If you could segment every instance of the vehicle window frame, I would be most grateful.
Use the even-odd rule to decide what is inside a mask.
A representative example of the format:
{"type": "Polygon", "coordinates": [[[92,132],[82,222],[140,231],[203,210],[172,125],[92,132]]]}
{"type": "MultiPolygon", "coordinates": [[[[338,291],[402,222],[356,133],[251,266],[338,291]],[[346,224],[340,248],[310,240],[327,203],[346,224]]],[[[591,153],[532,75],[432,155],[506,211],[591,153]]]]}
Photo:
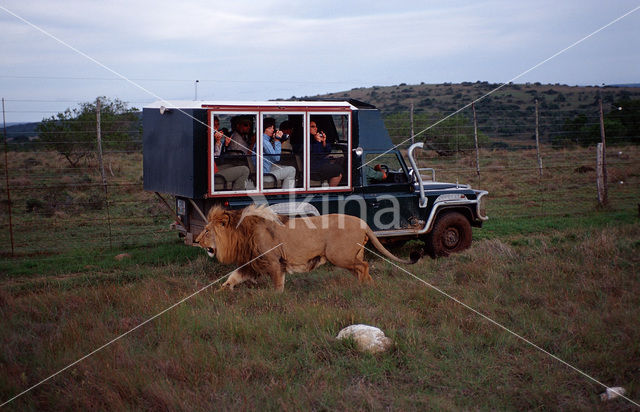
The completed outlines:
{"type": "Polygon", "coordinates": [[[352,128],[352,111],[341,111],[327,110],[328,111],[319,110],[307,111],[305,134],[306,148],[305,157],[307,166],[305,172],[305,185],[308,189],[306,190],[312,192],[337,191],[346,191],[351,190],[352,186],[352,128]],[[311,187],[311,173],[310,132],[309,126],[311,121],[311,116],[315,116],[317,115],[346,116],[347,118],[347,131],[346,135],[347,141],[347,149],[345,155],[347,163],[347,181],[346,185],[340,186],[329,186],[325,187],[319,186],[311,187]]]}
{"type": "MultiPolygon", "coordinates": [[[[385,182],[373,183],[368,183],[366,172],[363,165],[363,171],[361,174],[362,183],[363,187],[369,187],[383,185],[402,184],[406,184],[411,182],[410,176],[402,154],[397,151],[383,151],[377,152],[374,151],[370,152],[365,152],[363,155],[364,164],[368,165],[367,157],[372,156],[372,158],[387,156],[391,156],[395,155],[396,160],[405,175],[407,179],[406,183],[385,182]]],[[[382,162],[376,161],[371,163],[378,164],[382,162]]]]}
{"type": "MultiPolygon", "coordinates": [[[[269,189],[264,189],[263,186],[264,174],[262,173],[264,160],[263,155],[263,122],[265,118],[286,115],[301,115],[303,122],[303,130],[307,130],[306,122],[307,120],[306,111],[302,110],[289,110],[285,111],[269,110],[261,110],[259,117],[259,132],[257,132],[256,147],[256,151],[258,154],[256,160],[256,174],[260,173],[260,179],[259,192],[269,194],[278,193],[288,193],[306,191],[305,179],[306,167],[304,154],[303,157],[303,182],[302,187],[290,189],[277,188],[269,189]]],[[[307,149],[308,144],[303,138],[303,153],[305,153],[307,149]]]]}
{"type": "Polygon", "coordinates": [[[232,105],[202,105],[207,111],[207,152],[207,198],[215,198],[249,196],[262,194],[269,195],[294,193],[341,192],[347,192],[353,190],[353,161],[352,157],[353,133],[353,123],[354,119],[352,110],[348,108],[334,107],[305,106],[301,107],[282,105],[277,106],[232,105]],[[256,150],[251,149],[249,156],[256,155],[255,172],[255,189],[233,190],[215,190],[215,174],[213,165],[214,137],[213,127],[214,123],[214,117],[223,115],[251,115],[254,120],[256,135],[256,150]],[[290,189],[275,188],[271,189],[264,189],[263,168],[262,162],[263,158],[262,130],[264,118],[284,115],[302,115],[303,129],[303,182],[302,187],[290,189]],[[310,140],[310,132],[309,128],[310,118],[315,115],[345,116],[347,129],[345,135],[347,146],[345,153],[347,165],[347,178],[345,186],[311,187],[310,140]]]}
{"type": "MultiPolygon", "coordinates": [[[[213,110],[209,109],[207,117],[208,121],[208,190],[208,196],[233,195],[254,194],[259,193],[259,185],[260,177],[256,171],[256,177],[255,188],[251,190],[247,189],[234,191],[235,190],[215,190],[215,173],[213,165],[214,141],[214,117],[222,115],[233,115],[231,116],[247,115],[254,116],[254,121],[256,125],[256,134],[258,134],[257,123],[259,116],[259,111],[255,110],[213,110]]],[[[249,148],[252,152],[253,148],[249,147],[249,148]]],[[[232,130],[228,131],[232,134],[232,130]]],[[[251,153],[246,156],[251,156],[251,153]]]]}

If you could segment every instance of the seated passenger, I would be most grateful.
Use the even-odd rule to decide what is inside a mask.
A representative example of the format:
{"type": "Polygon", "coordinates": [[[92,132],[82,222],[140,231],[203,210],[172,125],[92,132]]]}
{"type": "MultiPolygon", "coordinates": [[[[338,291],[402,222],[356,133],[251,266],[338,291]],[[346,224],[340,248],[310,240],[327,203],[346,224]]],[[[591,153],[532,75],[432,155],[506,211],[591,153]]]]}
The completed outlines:
{"type": "Polygon", "coordinates": [[[223,166],[219,169],[216,164],[214,159],[214,174],[222,176],[226,182],[231,182],[232,186],[231,190],[235,191],[244,190],[252,187],[248,187],[248,183],[249,169],[247,166],[223,166]]]}
{"type": "Polygon", "coordinates": [[[282,188],[290,189],[295,187],[295,182],[296,170],[294,167],[275,164],[280,160],[281,148],[281,139],[284,132],[275,130],[275,118],[265,118],[263,124],[263,174],[271,173],[275,178],[282,181],[282,188]]]}
{"type": "Polygon", "coordinates": [[[214,156],[219,157],[223,151],[223,147],[228,144],[225,139],[227,132],[226,134],[224,130],[220,130],[219,126],[220,122],[218,116],[214,116],[214,156]]]}
{"type": "Polygon", "coordinates": [[[279,129],[283,134],[283,138],[281,139],[282,145],[282,149],[285,150],[285,149],[292,153],[295,151],[292,144],[293,131],[293,127],[291,123],[287,120],[286,120],[282,122],[281,121],[279,129]]]}
{"type": "Polygon", "coordinates": [[[315,121],[310,121],[311,147],[311,172],[313,180],[328,180],[330,186],[338,186],[342,178],[342,165],[332,162],[329,156],[332,150],[331,143],[327,141],[327,137],[322,131],[318,131],[317,125],[315,121]]]}
{"type": "Polygon", "coordinates": [[[238,190],[245,190],[247,187],[247,182],[249,174],[249,168],[246,166],[239,166],[221,165],[219,169],[215,161],[221,154],[226,140],[226,135],[223,131],[219,129],[219,120],[218,116],[214,116],[214,174],[222,176],[225,180],[225,182],[231,182],[232,186],[231,190],[237,191],[238,190]]]}
{"type": "Polygon", "coordinates": [[[253,145],[250,141],[249,134],[251,131],[251,120],[245,117],[242,117],[237,120],[233,126],[234,132],[225,142],[226,150],[240,151],[245,154],[249,154],[253,145]]]}
{"type": "Polygon", "coordinates": [[[292,152],[296,154],[302,154],[304,147],[303,141],[304,135],[303,133],[297,133],[296,128],[292,122],[288,120],[284,120],[280,125],[280,129],[287,135],[289,135],[289,143],[291,147],[292,152]]]}

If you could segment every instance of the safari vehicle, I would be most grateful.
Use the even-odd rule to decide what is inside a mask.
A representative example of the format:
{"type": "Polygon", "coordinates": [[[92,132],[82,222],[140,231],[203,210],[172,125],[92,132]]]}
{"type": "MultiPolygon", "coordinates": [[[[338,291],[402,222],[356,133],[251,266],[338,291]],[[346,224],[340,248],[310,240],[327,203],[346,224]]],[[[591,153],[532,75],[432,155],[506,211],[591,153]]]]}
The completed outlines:
{"type": "MultiPolygon", "coordinates": [[[[242,208],[252,203],[268,203],[277,213],[295,216],[341,213],[358,216],[366,221],[381,241],[397,243],[413,239],[423,239],[427,252],[433,256],[441,256],[466,249],[471,243],[473,227],[481,227],[486,218],[482,200],[488,192],[472,189],[469,185],[437,182],[434,169],[417,167],[414,152],[422,147],[422,143],[413,144],[407,151],[408,164],[389,138],[380,113],[374,106],[354,100],[342,101],[293,101],[225,102],[212,101],[158,102],[143,108],[144,190],[175,196],[176,222],[173,226],[190,246],[205,226],[207,210],[217,204],[230,209],[242,208]],[[311,125],[323,132],[331,150],[318,155],[311,138],[311,125]],[[276,129],[289,129],[277,142],[263,132],[263,126],[274,123],[276,129]],[[340,178],[331,179],[321,172],[328,164],[340,178]],[[286,186],[281,174],[273,171],[284,168],[291,174],[286,186]],[[280,155],[269,154],[267,147],[280,146],[280,155]],[[246,140],[242,146],[235,144],[240,140],[246,140]],[[218,148],[227,148],[217,155],[218,148]],[[238,184],[238,173],[243,180],[238,184]]],[[[267,130],[276,136],[282,133],[267,130]]]]}

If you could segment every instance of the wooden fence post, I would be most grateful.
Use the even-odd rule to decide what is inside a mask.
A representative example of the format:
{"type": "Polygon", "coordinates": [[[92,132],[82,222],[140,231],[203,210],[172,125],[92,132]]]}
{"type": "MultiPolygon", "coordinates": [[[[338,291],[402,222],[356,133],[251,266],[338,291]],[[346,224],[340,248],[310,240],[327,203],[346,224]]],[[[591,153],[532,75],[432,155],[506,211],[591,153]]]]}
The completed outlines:
{"type": "Polygon", "coordinates": [[[107,189],[105,171],[104,173],[103,154],[102,150],[101,127],[101,103],[99,97],[96,102],[96,116],[97,128],[96,130],[97,134],[98,158],[103,187],[106,193],[107,189]]]}
{"type": "Polygon", "coordinates": [[[410,128],[411,142],[412,146],[415,142],[414,135],[414,106],[413,102],[411,102],[410,115],[410,128]]]}
{"type": "Polygon", "coordinates": [[[606,144],[604,123],[603,114],[602,98],[600,96],[599,101],[599,109],[600,125],[601,143],[598,145],[602,147],[598,149],[600,161],[600,166],[598,170],[601,175],[601,183],[602,187],[601,194],[599,189],[599,204],[603,206],[607,205],[608,201],[608,190],[606,158],[606,144]]]}
{"type": "Polygon", "coordinates": [[[112,234],[110,216],[110,212],[108,194],[108,190],[103,161],[102,143],[101,134],[101,103],[100,98],[97,98],[96,105],[97,136],[98,156],[99,164],[104,192],[107,212],[107,218],[109,234],[109,244],[112,248],[112,234]]]}
{"type": "Polygon", "coordinates": [[[539,177],[542,178],[543,173],[542,166],[542,162],[540,153],[539,138],[539,117],[538,100],[536,97],[535,102],[535,126],[536,146],[538,163],[539,173],[539,177]]]}
{"type": "Polygon", "coordinates": [[[597,146],[596,171],[596,182],[598,198],[598,202],[600,206],[605,206],[607,202],[607,197],[605,179],[604,172],[604,148],[602,143],[598,143],[597,146]]]}
{"type": "Polygon", "coordinates": [[[480,176],[479,155],[478,133],[476,112],[474,103],[472,103],[472,107],[474,123],[474,138],[475,142],[476,158],[476,172],[478,177],[480,176]]]}

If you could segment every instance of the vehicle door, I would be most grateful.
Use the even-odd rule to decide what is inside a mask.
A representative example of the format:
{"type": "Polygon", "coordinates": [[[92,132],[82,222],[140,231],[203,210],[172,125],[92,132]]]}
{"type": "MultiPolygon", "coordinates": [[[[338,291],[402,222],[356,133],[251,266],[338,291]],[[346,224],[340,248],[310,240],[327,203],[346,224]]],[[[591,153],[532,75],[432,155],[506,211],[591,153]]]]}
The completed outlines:
{"type": "Polygon", "coordinates": [[[407,169],[398,152],[393,151],[388,153],[365,153],[361,172],[362,184],[362,194],[366,207],[366,221],[374,231],[405,229],[417,224],[419,214],[417,198],[412,190],[407,169]]]}

